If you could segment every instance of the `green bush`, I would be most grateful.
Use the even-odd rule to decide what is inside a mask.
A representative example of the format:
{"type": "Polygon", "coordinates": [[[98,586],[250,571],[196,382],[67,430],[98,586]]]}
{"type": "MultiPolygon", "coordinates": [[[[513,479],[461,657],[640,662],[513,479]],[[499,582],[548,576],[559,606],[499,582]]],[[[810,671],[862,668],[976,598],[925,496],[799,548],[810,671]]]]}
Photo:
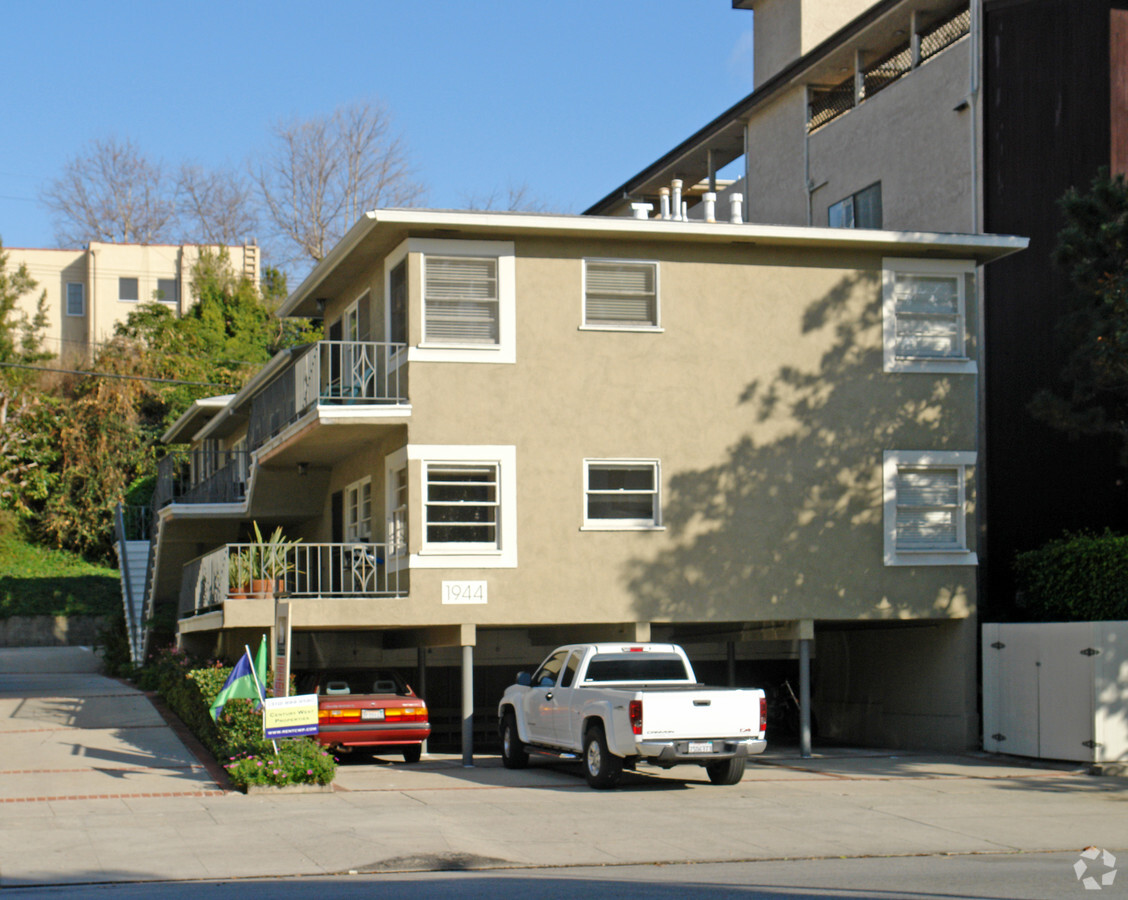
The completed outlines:
{"type": "Polygon", "coordinates": [[[277,756],[269,742],[265,742],[257,751],[247,751],[233,756],[225,767],[233,782],[242,788],[247,785],[330,784],[335,776],[336,761],[322,746],[312,739],[301,738],[279,742],[277,756]]]}
{"type": "Polygon", "coordinates": [[[1015,564],[1016,581],[1019,592],[1019,605],[1036,619],[1063,621],[1128,620],[1128,537],[1106,530],[1103,534],[1066,532],[1061,538],[1050,541],[1038,549],[1019,554],[1015,564]]]}
{"type": "MultiPolygon", "coordinates": [[[[158,652],[138,677],[138,683],[143,687],[157,690],[168,705],[217,760],[226,761],[231,780],[241,787],[247,784],[273,784],[332,783],[337,762],[314,741],[304,739],[279,741],[277,757],[271,742],[262,738],[262,713],[254,710],[254,700],[239,698],[227,701],[217,720],[211,719],[210,708],[233,669],[220,662],[205,663],[174,647],[169,647],[158,652]]],[[[267,697],[272,695],[272,674],[267,672],[267,697]]],[[[294,681],[291,677],[290,693],[294,693],[294,681]]]]}

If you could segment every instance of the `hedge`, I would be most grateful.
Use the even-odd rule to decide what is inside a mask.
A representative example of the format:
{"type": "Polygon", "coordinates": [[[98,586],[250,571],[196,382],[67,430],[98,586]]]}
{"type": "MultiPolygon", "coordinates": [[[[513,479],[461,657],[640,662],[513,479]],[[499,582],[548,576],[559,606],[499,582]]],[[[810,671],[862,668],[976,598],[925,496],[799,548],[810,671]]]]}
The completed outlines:
{"type": "Polygon", "coordinates": [[[1128,536],[1116,534],[1107,529],[1102,535],[1089,532],[1067,533],[1037,549],[1019,554],[1015,563],[1016,581],[1019,593],[1019,605],[1033,617],[1044,620],[1073,621],[1128,620],[1128,536]]]}

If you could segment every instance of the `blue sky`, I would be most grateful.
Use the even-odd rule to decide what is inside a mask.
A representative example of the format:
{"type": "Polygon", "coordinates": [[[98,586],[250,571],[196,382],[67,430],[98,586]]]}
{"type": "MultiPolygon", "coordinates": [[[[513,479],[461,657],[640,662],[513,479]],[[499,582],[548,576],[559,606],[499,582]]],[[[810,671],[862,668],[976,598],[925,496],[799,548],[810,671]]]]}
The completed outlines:
{"type": "Polygon", "coordinates": [[[1,0],[0,83],[4,84],[0,146],[0,237],[8,247],[55,246],[52,224],[38,198],[40,191],[92,138],[130,138],[151,156],[174,168],[184,161],[241,165],[267,147],[271,122],[327,112],[348,101],[374,99],[384,102],[407,145],[431,207],[463,207],[467,197],[522,184],[554,211],[580,212],[752,90],[751,12],[732,9],[730,0],[471,0],[384,0],[140,2],[69,2],[1,0]]]}

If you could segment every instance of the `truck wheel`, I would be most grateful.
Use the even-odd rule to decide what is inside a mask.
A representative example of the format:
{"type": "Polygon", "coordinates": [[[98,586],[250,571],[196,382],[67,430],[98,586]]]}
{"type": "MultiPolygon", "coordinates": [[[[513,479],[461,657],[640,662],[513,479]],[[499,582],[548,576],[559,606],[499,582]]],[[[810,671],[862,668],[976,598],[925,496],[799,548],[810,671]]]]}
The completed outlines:
{"type": "Polygon", "coordinates": [[[706,769],[710,782],[717,785],[733,785],[740,782],[745,770],[746,759],[742,757],[735,757],[730,759],[707,764],[706,769]]]}
{"type": "Polygon", "coordinates": [[[526,768],[529,758],[524,745],[519,737],[514,715],[507,712],[503,717],[500,729],[500,735],[502,747],[502,759],[505,768],[516,769],[526,768]]]}
{"type": "Polygon", "coordinates": [[[623,766],[623,760],[609,752],[603,728],[599,725],[593,725],[586,731],[584,739],[584,767],[586,779],[590,787],[604,789],[614,787],[619,781],[623,766]]]}
{"type": "Polygon", "coordinates": [[[418,763],[421,758],[422,746],[417,744],[406,747],[402,750],[402,755],[405,763],[418,763]]]}

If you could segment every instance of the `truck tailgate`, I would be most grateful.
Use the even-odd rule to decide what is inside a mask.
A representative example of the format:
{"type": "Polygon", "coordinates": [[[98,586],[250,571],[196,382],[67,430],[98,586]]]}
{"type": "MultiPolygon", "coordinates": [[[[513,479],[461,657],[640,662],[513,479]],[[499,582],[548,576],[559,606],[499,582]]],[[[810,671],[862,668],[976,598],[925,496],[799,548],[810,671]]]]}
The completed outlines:
{"type": "Polygon", "coordinates": [[[761,691],[753,689],[683,688],[647,690],[643,693],[642,739],[667,740],[674,738],[747,737],[759,733],[761,691]]]}

